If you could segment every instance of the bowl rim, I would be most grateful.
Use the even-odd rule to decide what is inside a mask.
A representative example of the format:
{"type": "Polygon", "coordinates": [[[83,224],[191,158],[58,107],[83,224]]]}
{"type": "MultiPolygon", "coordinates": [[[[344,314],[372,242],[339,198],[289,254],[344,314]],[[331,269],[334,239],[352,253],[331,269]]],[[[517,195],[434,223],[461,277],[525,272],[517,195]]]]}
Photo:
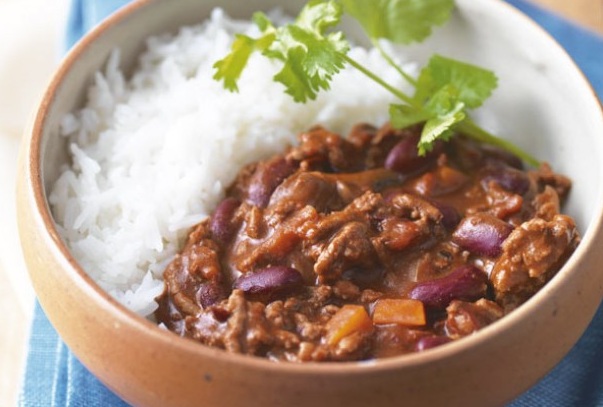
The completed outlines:
{"type": "MultiPolygon", "coordinates": [[[[71,253],[56,227],[46,196],[42,174],[42,138],[44,126],[57,90],[77,60],[92,43],[117,24],[135,15],[141,10],[158,2],[158,0],[135,0],[120,8],[82,37],[66,55],[52,77],[34,117],[29,135],[26,165],[33,189],[34,208],[44,227],[44,232],[52,241],[55,253],[67,262],[66,274],[90,296],[92,301],[98,302],[119,320],[124,320],[136,329],[156,341],[168,344],[176,351],[211,358],[219,358],[234,364],[262,370],[272,370],[302,375],[355,375],[378,371],[389,371],[437,362],[467,352],[476,347],[483,346],[491,340],[528,317],[539,305],[540,299],[553,294],[562,283],[568,273],[578,266],[580,258],[595,245],[594,237],[597,230],[603,229],[603,191],[596,197],[597,207],[579,246],[555,277],[525,303],[508,315],[474,334],[425,352],[418,352],[380,359],[352,362],[327,362],[275,363],[265,358],[230,353],[221,349],[205,346],[161,328],[156,324],[130,310],[101,288],[83,268],[71,253]]],[[[520,17],[524,23],[547,37],[551,46],[562,52],[573,69],[582,76],[585,84],[590,88],[591,96],[599,105],[599,122],[603,125],[603,106],[591,84],[569,54],[547,31],[518,9],[502,0],[489,0],[494,8],[504,8],[520,17]]]]}

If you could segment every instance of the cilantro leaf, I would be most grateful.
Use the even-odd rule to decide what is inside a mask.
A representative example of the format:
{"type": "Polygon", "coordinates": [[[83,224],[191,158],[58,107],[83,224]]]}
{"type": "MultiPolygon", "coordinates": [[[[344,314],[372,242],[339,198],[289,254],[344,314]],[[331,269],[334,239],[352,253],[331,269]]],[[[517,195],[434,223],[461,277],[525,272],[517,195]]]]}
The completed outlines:
{"type": "Polygon", "coordinates": [[[341,0],[344,7],[345,12],[355,18],[361,25],[371,39],[386,39],[396,43],[406,44],[422,41],[430,35],[433,26],[440,25],[447,21],[454,7],[454,0],[341,0]]]}
{"type": "Polygon", "coordinates": [[[442,88],[446,86],[453,86],[459,93],[458,98],[469,108],[475,108],[481,106],[497,86],[498,81],[496,75],[491,71],[463,62],[441,56],[436,54],[429,61],[426,67],[422,69],[417,82],[416,92],[414,98],[418,102],[423,103],[442,88]]]}
{"type": "Polygon", "coordinates": [[[296,25],[305,30],[314,32],[322,36],[326,29],[336,26],[340,22],[343,11],[342,6],[336,1],[311,0],[301,11],[296,20],[296,25]]]}
{"type": "Polygon", "coordinates": [[[216,80],[223,80],[225,89],[237,91],[237,82],[251,55],[258,50],[267,58],[282,62],[282,69],[274,76],[274,80],[281,83],[296,102],[305,102],[309,99],[315,99],[321,90],[328,90],[332,79],[347,63],[390,92],[403,103],[390,105],[390,120],[393,127],[402,128],[415,124],[424,123],[418,148],[421,155],[431,150],[435,141],[449,139],[457,131],[477,140],[502,147],[514,153],[532,165],[537,165],[538,161],[508,141],[497,138],[475,124],[466,111],[481,106],[497,86],[497,77],[491,71],[466,63],[438,55],[433,56],[416,79],[404,72],[380,46],[380,38],[403,44],[422,41],[430,34],[434,26],[443,24],[450,16],[454,6],[454,0],[310,0],[302,10],[294,23],[277,28],[264,13],[255,13],[254,20],[263,35],[257,38],[237,34],[227,57],[214,64],[216,80]],[[382,55],[415,89],[413,97],[387,83],[379,74],[373,72],[348,56],[349,44],[341,31],[329,31],[339,24],[344,10],[359,22],[382,55]]]}
{"type": "Polygon", "coordinates": [[[271,21],[265,13],[261,12],[255,12],[253,15],[252,19],[253,21],[262,33],[266,34],[274,31],[275,29],[271,21]]]}
{"type": "Polygon", "coordinates": [[[223,80],[225,88],[231,91],[238,91],[237,82],[246,66],[251,55],[254,51],[263,50],[269,47],[275,39],[275,35],[271,32],[258,39],[254,39],[248,36],[241,34],[236,35],[231,48],[231,52],[224,58],[216,62],[213,66],[216,70],[213,78],[216,80],[223,80]]]}
{"type": "Polygon", "coordinates": [[[274,58],[278,58],[284,62],[284,66],[274,79],[284,85],[288,94],[292,95],[296,102],[305,102],[309,99],[315,99],[319,90],[329,90],[332,76],[339,72],[345,65],[345,56],[350,48],[342,32],[326,33],[327,29],[339,23],[342,13],[341,5],[335,1],[328,1],[316,0],[310,2],[301,12],[294,24],[289,24],[277,30],[277,37],[271,47],[265,51],[265,55],[274,58]]]}
{"type": "Polygon", "coordinates": [[[328,89],[328,81],[315,77],[311,77],[307,75],[304,69],[304,62],[306,55],[301,47],[297,47],[289,50],[287,54],[286,61],[281,71],[274,76],[274,80],[285,85],[285,92],[292,96],[295,102],[304,102],[308,99],[315,99],[320,88],[328,89]]]}
{"type": "Polygon", "coordinates": [[[489,97],[497,85],[497,78],[492,72],[482,68],[438,55],[434,55],[422,70],[416,83],[415,95],[411,104],[405,108],[398,107],[390,110],[392,124],[396,126],[414,124],[423,118],[425,123],[418,146],[421,155],[431,150],[434,142],[439,139],[448,140],[457,126],[467,119],[466,109],[478,107],[489,97]]]}
{"type": "Polygon", "coordinates": [[[454,127],[466,118],[465,110],[466,106],[463,102],[459,100],[459,93],[453,85],[448,84],[437,91],[428,101],[425,105],[419,108],[411,106],[399,105],[394,105],[390,106],[390,120],[392,125],[396,128],[403,128],[414,124],[425,123],[422,132],[418,145],[419,155],[423,155],[433,148],[433,144],[437,139],[447,140],[452,136],[454,127]]]}
{"type": "Polygon", "coordinates": [[[439,139],[448,140],[452,135],[454,126],[466,119],[465,104],[460,99],[459,93],[455,87],[449,84],[443,87],[435,94],[431,98],[424,108],[430,113],[430,117],[424,125],[418,147],[420,155],[424,154],[432,149],[434,142],[439,139]]]}
{"type": "Polygon", "coordinates": [[[284,85],[287,93],[291,94],[296,102],[304,102],[308,99],[315,99],[318,91],[322,89],[326,90],[330,87],[329,83],[333,75],[339,72],[344,67],[345,61],[344,56],[348,49],[347,45],[339,35],[335,34],[324,37],[315,36],[311,33],[296,26],[292,25],[285,27],[278,41],[278,47],[283,50],[282,58],[284,62],[284,68],[273,78],[284,85]]]}
{"type": "Polygon", "coordinates": [[[315,99],[319,90],[328,90],[333,76],[345,66],[349,45],[342,32],[327,33],[328,29],[339,23],[343,12],[341,4],[336,0],[312,0],[302,10],[294,23],[276,28],[264,13],[254,13],[254,21],[264,35],[257,39],[244,35],[237,35],[227,56],[214,64],[215,72],[214,79],[224,81],[225,88],[232,91],[238,91],[237,82],[251,55],[256,51],[261,51],[266,58],[280,60],[283,64],[282,69],[274,76],[274,80],[283,84],[286,92],[292,96],[296,102],[305,102],[309,99],[315,99]]]}
{"type": "Polygon", "coordinates": [[[393,127],[399,129],[409,127],[416,124],[426,122],[430,116],[429,112],[423,110],[419,110],[407,105],[391,104],[389,109],[390,123],[393,127]]]}

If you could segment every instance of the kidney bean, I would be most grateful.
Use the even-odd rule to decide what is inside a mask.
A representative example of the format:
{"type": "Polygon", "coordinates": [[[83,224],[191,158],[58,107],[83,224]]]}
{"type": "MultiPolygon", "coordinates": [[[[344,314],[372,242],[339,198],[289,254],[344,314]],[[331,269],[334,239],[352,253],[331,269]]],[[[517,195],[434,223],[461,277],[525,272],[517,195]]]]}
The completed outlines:
{"type": "Polygon", "coordinates": [[[501,245],[514,228],[511,225],[491,215],[484,213],[479,213],[469,216],[463,219],[455,230],[452,235],[452,241],[464,249],[469,251],[477,255],[482,255],[492,257],[498,256],[502,250],[501,245]]]}
{"type": "Polygon", "coordinates": [[[530,181],[528,175],[524,172],[505,165],[489,165],[484,171],[484,175],[481,182],[483,188],[487,189],[490,181],[493,181],[497,183],[503,188],[508,191],[521,195],[525,194],[528,190],[530,186],[530,181]]]}
{"type": "Polygon", "coordinates": [[[222,244],[227,244],[231,239],[235,232],[235,226],[232,221],[235,213],[241,202],[234,198],[230,197],[223,200],[217,207],[210,221],[210,230],[215,240],[222,244]]]}
{"type": "Polygon", "coordinates": [[[459,223],[461,219],[461,217],[457,210],[452,206],[447,204],[436,201],[429,201],[432,205],[436,207],[442,214],[442,218],[441,222],[447,230],[454,230],[459,223]]]}
{"type": "Polygon", "coordinates": [[[452,339],[446,336],[426,336],[421,338],[416,342],[415,347],[415,351],[420,352],[448,343],[452,341],[452,339]]]}
{"type": "Polygon", "coordinates": [[[414,134],[405,137],[392,148],[386,158],[384,165],[385,168],[404,174],[419,172],[433,164],[443,149],[442,143],[436,143],[432,151],[423,156],[419,156],[417,145],[420,138],[419,134],[414,134]]]}
{"type": "Polygon", "coordinates": [[[227,297],[226,296],[222,287],[218,283],[214,282],[205,282],[200,285],[197,290],[196,295],[196,299],[198,304],[205,308],[215,304],[227,297]]]}
{"type": "Polygon", "coordinates": [[[249,295],[266,296],[273,298],[279,295],[300,287],[304,284],[303,278],[300,272],[294,268],[282,266],[272,266],[254,272],[245,274],[239,277],[234,283],[234,288],[239,289],[249,295]]]}
{"type": "Polygon", "coordinates": [[[472,265],[462,265],[446,276],[435,280],[430,280],[418,283],[411,291],[409,295],[410,298],[422,301],[426,307],[434,309],[443,309],[447,307],[452,300],[473,301],[486,296],[488,278],[485,272],[472,265]]]}
{"type": "Polygon", "coordinates": [[[212,314],[217,321],[222,322],[226,322],[231,315],[231,314],[227,309],[220,306],[216,306],[211,308],[211,310],[212,314]]]}
{"type": "Polygon", "coordinates": [[[259,207],[264,207],[269,203],[271,195],[278,186],[290,175],[294,172],[296,168],[295,164],[281,157],[281,158],[271,161],[259,166],[251,177],[248,189],[248,198],[251,203],[259,207]]]}
{"type": "Polygon", "coordinates": [[[522,160],[514,154],[507,151],[494,146],[483,146],[482,148],[486,156],[486,160],[490,162],[494,162],[503,163],[519,170],[523,170],[524,166],[522,160]]]}

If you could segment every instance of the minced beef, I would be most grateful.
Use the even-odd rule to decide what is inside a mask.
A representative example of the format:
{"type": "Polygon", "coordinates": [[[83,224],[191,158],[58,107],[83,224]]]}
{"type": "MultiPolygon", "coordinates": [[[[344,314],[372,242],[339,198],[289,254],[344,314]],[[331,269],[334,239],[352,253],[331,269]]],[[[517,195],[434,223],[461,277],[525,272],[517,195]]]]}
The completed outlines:
{"type": "Polygon", "coordinates": [[[166,289],[158,301],[157,320],[178,334],[230,352],[261,356],[277,361],[347,361],[386,357],[428,349],[476,332],[519,306],[551,279],[580,241],[573,219],[558,212],[572,185],[567,178],[554,173],[547,164],[526,172],[518,158],[491,147],[481,146],[457,134],[448,144],[437,143],[429,154],[419,157],[416,147],[421,128],[417,126],[402,130],[360,124],[345,138],[319,127],[299,135],[299,146],[243,169],[212,216],[193,229],[183,250],[165,270],[166,289]]]}

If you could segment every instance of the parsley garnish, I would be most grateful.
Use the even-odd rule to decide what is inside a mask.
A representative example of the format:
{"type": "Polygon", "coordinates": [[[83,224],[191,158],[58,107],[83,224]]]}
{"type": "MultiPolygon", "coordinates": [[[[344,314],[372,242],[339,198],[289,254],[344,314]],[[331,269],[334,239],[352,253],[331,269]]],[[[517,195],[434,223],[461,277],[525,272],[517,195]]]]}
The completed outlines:
{"type": "Polygon", "coordinates": [[[313,100],[321,90],[329,90],[331,78],[348,63],[385,88],[399,99],[401,103],[390,105],[390,120],[393,127],[401,128],[424,122],[422,134],[418,145],[419,153],[424,154],[432,149],[436,140],[447,140],[457,131],[474,139],[506,149],[533,166],[538,166],[538,160],[511,143],[487,132],[471,120],[468,111],[481,106],[497,87],[497,76],[487,69],[435,54],[415,79],[402,70],[381,47],[380,40],[403,44],[422,41],[430,35],[434,26],[445,24],[454,8],[454,0],[310,0],[292,23],[277,28],[264,13],[255,13],[254,21],[262,33],[259,39],[237,34],[230,52],[225,58],[215,63],[215,80],[222,80],[226,89],[237,92],[237,83],[252,53],[260,52],[265,56],[282,62],[283,68],[274,76],[274,80],[283,84],[286,92],[298,103],[313,100]],[[342,31],[332,31],[340,22],[344,12],[357,20],[381,55],[414,87],[414,95],[408,95],[387,83],[348,55],[349,45],[342,31]]]}

